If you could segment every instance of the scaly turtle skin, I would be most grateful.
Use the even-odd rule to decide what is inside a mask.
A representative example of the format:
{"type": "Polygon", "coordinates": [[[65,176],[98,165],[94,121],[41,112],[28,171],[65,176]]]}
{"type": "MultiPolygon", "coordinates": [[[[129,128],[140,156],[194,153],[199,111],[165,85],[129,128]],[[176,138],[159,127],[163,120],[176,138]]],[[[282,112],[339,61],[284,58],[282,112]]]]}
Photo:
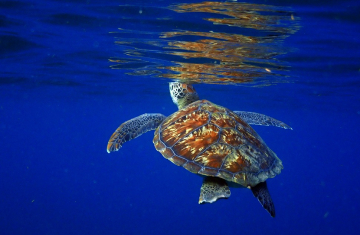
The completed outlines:
{"type": "Polygon", "coordinates": [[[109,153],[120,149],[124,143],[139,136],[147,131],[156,130],[153,142],[156,148],[166,158],[175,164],[183,167],[191,172],[204,176],[204,180],[200,192],[199,203],[207,202],[211,203],[220,198],[229,198],[231,193],[227,181],[249,188],[265,209],[274,217],[275,209],[265,181],[275,176],[283,169],[282,163],[273,151],[269,149],[261,138],[249,125],[277,126],[286,129],[292,128],[282,122],[262,114],[242,111],[233,111],[205,100],[200,100],[194,88],[190,85],[174,82],[170,85],[170,91],[173,102],[178,106],[179,110],[168,117],[158,113],[152,114],[144,114],[123,123],[113,134],[108,142],[107,149],[109,153]]]}

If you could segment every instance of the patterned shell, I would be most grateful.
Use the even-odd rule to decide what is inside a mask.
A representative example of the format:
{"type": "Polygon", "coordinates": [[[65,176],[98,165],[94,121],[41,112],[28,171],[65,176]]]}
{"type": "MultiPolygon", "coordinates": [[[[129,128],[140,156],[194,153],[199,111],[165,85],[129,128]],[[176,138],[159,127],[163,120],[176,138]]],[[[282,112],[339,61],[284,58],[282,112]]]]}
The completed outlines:
{"type": "Polygon", "coordinates": [[[255,185],[279,174],[283,168],[281,161],[272,150],[268,148],[261,138],[250,126],[234,113],[228,109],[205,100],[199,100],[187,106],[168,117],[164,121],[156,130],[153,141],[156,149],[167,159],[179,166],[183,167],[191,172],[203,175],[219,177],[239,184],[246,187],[255,185]]]}

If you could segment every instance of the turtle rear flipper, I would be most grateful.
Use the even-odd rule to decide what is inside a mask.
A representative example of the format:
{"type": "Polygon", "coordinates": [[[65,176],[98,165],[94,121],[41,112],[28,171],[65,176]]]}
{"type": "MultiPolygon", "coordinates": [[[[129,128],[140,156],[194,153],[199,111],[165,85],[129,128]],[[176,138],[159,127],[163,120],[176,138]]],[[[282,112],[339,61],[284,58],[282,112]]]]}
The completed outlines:
{"type": "Polygon", "coordinates": [[[283,122],[273,118],[266,115],[253,112],[239,111],[234,111],[238,116],[250,125],[256,125],[269,126],[273,126],[292,130],[292,128],[283,122]]]}
{"type": "Polygon", "coordinates": [[[267,186],[266,182],[262,182],[253,187],[250,188],[253,194],[258,200],[263,207],[263,208],[269,212],[272,217],[275,217],[275,208],[269,192],[267,186]]]}
{"type": "Polygon", "coordinates": [[[163,121],[166,117],[164,115],[157,113],[151,114],[144,114],[127,121],[120,125],[110,138],[108,142],[107,149],[108,154],[113,151],[116,151],[120,149],[124,143],[137,137],[151,130],[155,130],[163,121]]]}
{"type": "Polygon", "coordinates": [[[205,177],[202,185],[200,191],[199,204],[204,203],[212,203],[216,201],[221,198],[229,198],[231,194],[229,187],[226,182],[226,181],[220,178],[214,177],[205,177]]]}

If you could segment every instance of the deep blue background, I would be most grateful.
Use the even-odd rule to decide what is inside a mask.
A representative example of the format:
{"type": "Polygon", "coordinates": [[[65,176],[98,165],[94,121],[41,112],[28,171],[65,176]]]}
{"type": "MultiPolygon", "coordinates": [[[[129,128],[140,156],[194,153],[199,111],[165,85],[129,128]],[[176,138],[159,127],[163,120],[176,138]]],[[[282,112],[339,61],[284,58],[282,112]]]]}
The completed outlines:
{"type": "Polygon", "coordinates": [[[254,126],[255,129],[282,160],[285,168],[280,175],[267,182],[276,207],[277,217],[273,220],[246,189],[232,189],[231,198],[207,205],[197,205],[202,179],[167,161],[155,150],[151,141],[153,133],[148,133],[126,144],[118,153],[106,154],[106,144],[111,134],[122,122],[146,112],[160,112],[166,115],[176,111],[168,93],[168,79],[151,76],[133,76],[126,73],[132,70],[112,70],[109,58],[119,57],[125,50],[115,43],[116,39],[112,33],[123,27],[134,30],[132,37],[136,37],[136,30],[156,33],[181,27],[185,30],[189,25],[181,25],[179,13],[166,9],[176,1],[98,1],[0,1],[0,234],[306,234],[359,234],[360,185],[359,180],[360,88],[360,31],[359,4],[353,1],[257,1],[252,2],[289,7],[299,19],[300,29],[284,41],[284,46],[293,50],[280,58],[290,66],[286,82],[271,86],[257,87],[199,84],[195,86],[201,97],[235,110],[245,110],[263,113],[279,119],[293,127],[293,131],[272,127],[254,126]],[[156,16],[172,18],[166,24],[156,25],[156,16]],[[139,8],[145,14],[139,15],[139,8]]]}

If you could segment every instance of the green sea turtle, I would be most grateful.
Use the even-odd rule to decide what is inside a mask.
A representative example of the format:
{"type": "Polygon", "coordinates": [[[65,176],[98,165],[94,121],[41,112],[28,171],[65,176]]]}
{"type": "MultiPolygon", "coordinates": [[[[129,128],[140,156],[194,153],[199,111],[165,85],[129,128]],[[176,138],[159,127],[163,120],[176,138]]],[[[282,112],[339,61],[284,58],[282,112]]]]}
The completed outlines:
{"type": "Polygon", "coordinates": [[[230,198],[230,191],[228,183],[249,188],[265,209],[274,217],[275,209],[267,187],[266,180],[279,174],[283,168],[282,162],[270,148],[264,142],[258,134],[251,128],[249,124],[281,127],[287,129],[291,129],[287,124],[262,114],[240,111],[233,111],[205,100],[199,100],[198,94],[191,85],[173,82],[170,85],[170,91],[173,102],[178,106],[179,110],[168,117],[158,113],[144,114],[125,122],[114,132],[109,141],[107,147],[108,153],[119,150],[124,143],[139,136],[147,131],[156,130],[153,141],[156,149],[167,159],[191,172],[204,176],[204,180],[200,190],[199,204],[207,202],[211,203],[220,198],[230,198]]]}

